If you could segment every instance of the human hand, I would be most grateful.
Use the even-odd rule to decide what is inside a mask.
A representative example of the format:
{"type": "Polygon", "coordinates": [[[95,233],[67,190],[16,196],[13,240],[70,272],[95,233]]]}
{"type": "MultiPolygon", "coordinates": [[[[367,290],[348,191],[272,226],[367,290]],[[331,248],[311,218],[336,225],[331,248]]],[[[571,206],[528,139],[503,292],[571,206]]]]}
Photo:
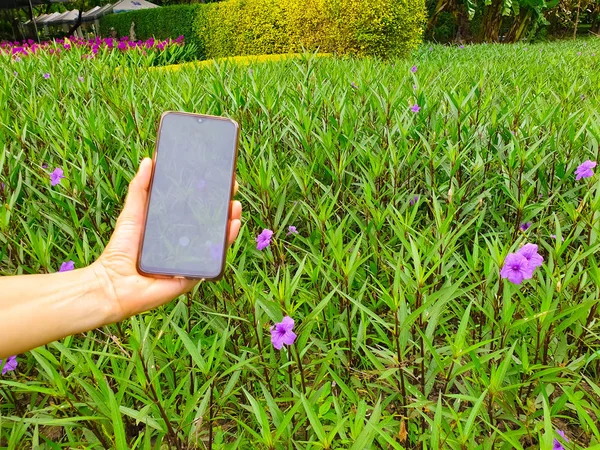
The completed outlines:
{"type": "MultiPolygon", "coordinates": [[[[180,295],[191,290],[198,281],[176,278],[153,278],[140,275],[136,266],[144,222],[144,218],[153,163],[151,159],[146,158],[141,162],[138,172],[130,184],[124,208],[117,221],[115,229],[109,243],[100,258],[90,266],[104,287],[108,301],[112,304],[109,323],[117,322],[138,313],[152,309],[168,302],[180,295]]],[[[237,238],[240,229],[242,208],[240,201],[232,201],[228,233],[228,246],[237,238]]],[[[235,191],[238,186],[236,181],[235,191]]]]}

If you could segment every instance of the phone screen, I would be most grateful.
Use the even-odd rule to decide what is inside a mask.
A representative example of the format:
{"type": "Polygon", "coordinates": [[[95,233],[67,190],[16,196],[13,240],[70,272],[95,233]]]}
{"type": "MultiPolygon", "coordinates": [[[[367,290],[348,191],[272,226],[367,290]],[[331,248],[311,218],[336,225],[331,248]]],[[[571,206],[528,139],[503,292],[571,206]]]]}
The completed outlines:
{"type": "Polygon", "coordinates": [[[162,118],[157,142],[154,171],[148,206],[139,267],[143,273],[204,278],[219,278],[224,268],[229,210],[237,144],[238,124],[229,119],[178,113],[166,113],[162,118]]]}

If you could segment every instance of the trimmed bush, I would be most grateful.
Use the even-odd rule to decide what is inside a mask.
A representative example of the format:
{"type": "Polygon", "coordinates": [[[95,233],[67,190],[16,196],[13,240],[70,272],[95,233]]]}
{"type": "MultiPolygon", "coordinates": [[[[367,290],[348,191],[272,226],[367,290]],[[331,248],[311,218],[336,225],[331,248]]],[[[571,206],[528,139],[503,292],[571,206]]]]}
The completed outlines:
{"type": "Polygon", "coordinates": [[[135,24],[136,38],[144,40],[153,37],[159,39],[176,38],[183,34],[186,43],[195,44],[197,48],[197,58],[204,59],[204,51],[203,40],[199,38],[194,29],[194,23],[203,5],[199,4],[191,5],[178,5],[107,15],[100,20],[100,28],[102,36],[109,36],[111,27],[115,29],[118,37],[129,35],[132,20],[135,24]]]}
{"type": "Polygon", "coordinates": [[[198,59],[244,55],[288,53],[303,50],[329,52],[341,54],[370,55],[383,57],[404,56],[421,42],[426,13],[424,0],[308,0],[301,2],[294,0],[228,0],[216,3],[168,6],[154,9],[108,15],[101,20],[101,34],[108,36],[112,26],[119,36],[128,35],[131,23],[135,22],[136,37],[143,40],[152,37],[160,39],[173,38],[183,35],[187,43],[193,43],[198,47],[198,59]]]}
{"type": "Polygon", "coordinates": [[[196,21],[196,32],[204,42],[207,58],[237,55],[296,52],[302,48],[342,54],[373,55],[382,57],[403,56],[420,43],[426,17],[425,0],[307,0],[303,3],[296,0],[228,0],[219,3],[206,5],[199,9],[196,21]]]}

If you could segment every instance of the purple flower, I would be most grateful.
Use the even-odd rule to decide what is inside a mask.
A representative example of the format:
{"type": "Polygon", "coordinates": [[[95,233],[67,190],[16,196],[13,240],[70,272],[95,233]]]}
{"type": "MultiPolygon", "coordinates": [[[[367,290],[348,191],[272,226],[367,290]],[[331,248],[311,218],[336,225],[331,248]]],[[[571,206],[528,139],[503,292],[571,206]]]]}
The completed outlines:
{"type": "MultiPolygon", "coordinates": [[[[9,356],[6,361],[3,368],[2,369],[2,375],[5,375],[7,372],[15,370],[18,364],[16,357],[17,356],[9,356]]],[[[0,365],[2,364],[2,360],[0,360],[0,365]]]]}
{"type": "Polygon", "coordinates": [[[358,89],[358,86],[354,83],[356,82],[351,82],[351,87],[354,89],[358,89]]]}
{"type": "Polygon", "coordinates": [[[597,162],[589,160],[587,160],[578,166],[575,172],[576,174],[576,180],[579,180],[583,178],[587,178],[591,177],[595,174],[594,173],[592,169],[596,167],[597,163],[597,162]]]}
{"type": "MultiPolygon", "coordinates": [[[[553,450],[564,450],[564,448],[560,441],[559,440],[555,438],[553,441],[553,450]]],[[[557,430],[557,434],[561,437],[567,442],[569,442],[569,441],[566,437],[564,432],[561,430],[557,430]]]]}
{"type": "Polygon", "coordinates": [[[581,52],[577,52],[577,55],[580,56],[581,56],[581,52]]]}
{"type": "Polygon", "coordinates": [[[289,226],[287,236],[294,234],[298,234],[297,228],[294,226],[289,226]]]}
{"type": "Polygon", "coordinates": [[[51,182],[51,186],[55,186],[59,184],[63,178],[65,178],[63,170],[60,168],[55,168],[53,172],[50,175],[51,182]]]}
{"type": "Polygon", "coordinates": [[[415,83],[413,86],[413,90],[417,90],[417,86],[415,83]]]}
{"type": "Polygon", "coordinates": [[[271,341],[273,345],[277,350],[281,350],[283,345],[291,345],[295,342],[297,335],[292,331],[294,326],[294,321],[290,316],[285,316],[281,322],[276,324],[270,328],[271,334],[271,341]]]}
{"type": "Polygon", "coordinates": [[[84,82],[84,78],[83,76],[79,76],[78,79],[79,82],[84,82]]]}
{"type": "Polygon", "coordinates": [[[48,165],[47,163],[43,163],[41,167],[44,169],[45,169],[49,166],[48,165]]]}
{"type": "MultiPolygon", "coordinates": [[[[553,234],[549,236],[552,237],[550,238],[557,239],[557,236],[554,234],[553,234]]],[[[563,235],[562,237],[562,241],[564,242],[564,238],[565,239],[563,235]]]]}
{"type": "Polygon", "coordinates": [[[517,253],[509,253],[505,260],[504,265],[500,273],[502,278],[507,278],[511,282],[515,284],[520,284],[525,279],[531,278],[531,274],[528,261],[525,257],[517,253]]]}
{"type": "Polygon", "coordinates": [[[433,49],[433,47],[429,47],[429,51],[432,51],[433,49]]]}
{"type": "Polygon", "coordinates": [[[73,261],[69,260],[71,261],[63,262],[61,265],[59,272],[63,272],[70,271],[74,270],[75,266],[73,261]]]}
{"type": "Polygon", "coordinates": [[[411,68],[411,72],[414,73],[418,72],[416,71],[418,70],[416,65],[413,65],[411,68]]]}
{"type": "Polygon", "coordinates": [[[520,225],[519,229],[524,232],[530,228],[532,224],[531,222],[525,222],[520,225]]]}
{"type": "Polygon", "coordinates": [[[263,231],[258,235],[256,239],[257,245],[257,250],[261,251],[268,247],[270,245],[272,236],[273,236],[273,231],[268,229],[263,229],[263,231]]]}
{"type": "Polygon", "coordinates": [[[17,56],[17,57],[14,58],[14,61],[18,63],[19,62],[21,61],[21,58],[17,56]]]}
{"type": "Polygon", "coordinates": [[[18,72],[16,71],[14,71],[14,76],[18,76],[18,72]]]}
{"type": "Polygon", "coordinates": [[[544,260],[542,256],[537,253],[538,247],[536,244],[527,243],[529,244],[526,244],[518,250],[517,254],[523,256],[528,262],[532,277],[533,272],[536,268],[541,266],[544,260]]]}
{"type": "Polygon", "coordinates": [[[49,74],[51,73],[44,73],[43,76],[44,79],[49,79],[51,75],[49,74]]]}
{"type": "Polygon", "coordinates": [[[117,46],[118,49],[123,51],[127,49],[128,47],[127,43],[124,41],[120,41],[117,46]]]}
{"type": "Polygon", "coordinates": [[[415,104],[410,108],[412,112],[417,113],[419,112],[421,108],[418,104],[415,104]]]}
{"type": "Polygon", "coordinates": [[[409,200],[409,205],[411,206],[415,205],[418,201],[420,196],[416,195],[414,197],[409,200]]]}
{"type": "Polygon", "coordinates": [[[464,49],[464,45],[461,44],[459,47],[460,49],[464,49]]]}

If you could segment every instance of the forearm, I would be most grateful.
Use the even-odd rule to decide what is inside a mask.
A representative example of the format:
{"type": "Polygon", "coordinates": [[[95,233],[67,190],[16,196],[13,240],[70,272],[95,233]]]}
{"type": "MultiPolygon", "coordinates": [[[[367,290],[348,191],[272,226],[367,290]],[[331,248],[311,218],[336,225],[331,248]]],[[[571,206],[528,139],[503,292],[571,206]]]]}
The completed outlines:
{"type": "Polygon", "coordinates": [[[2,325],[0,329],[0,358],[21,353],[69,335],[90,330],[114,321],[113,315],[114,305],[107,301],[104,284],[90,267],[72,271],[52,274],[0,277],[0,311],[2,311],[2,325]]]}

